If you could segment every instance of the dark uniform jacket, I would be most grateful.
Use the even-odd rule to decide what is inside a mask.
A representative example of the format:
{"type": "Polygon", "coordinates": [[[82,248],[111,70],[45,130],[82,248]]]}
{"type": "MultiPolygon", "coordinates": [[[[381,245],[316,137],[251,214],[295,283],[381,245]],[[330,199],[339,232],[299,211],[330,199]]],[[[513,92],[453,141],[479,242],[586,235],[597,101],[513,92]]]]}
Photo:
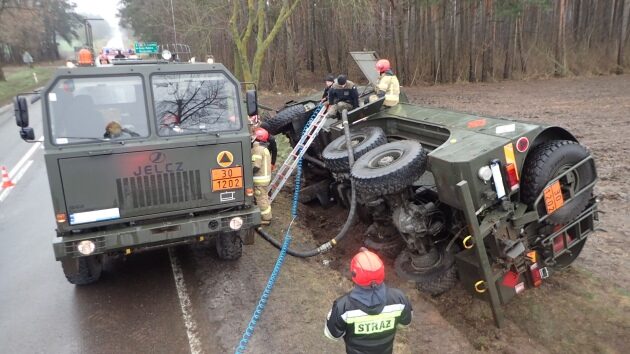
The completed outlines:
{"type": "Polygon", "coordinates": [[[351,80],[347,80],[345,85],[340,85],[335,82],[330,88],[328,94],[328,103],[333,105],[343,101],[351,104],[353,108],[359,107],[359,96],[358,91],[355,85],[351,80]]]}
{"type": "Polygon", "coordinates": [[[397,325],[407,326],[412,320],[412,306],[408,299],[398,288],[386,288],[383,302],[371,306],[367,306],[348,293],[335,301],[326,323],[325,334],[330,337],[339,338],[343,336],[348,354],[383,354],[392,353],[397,325]]]}

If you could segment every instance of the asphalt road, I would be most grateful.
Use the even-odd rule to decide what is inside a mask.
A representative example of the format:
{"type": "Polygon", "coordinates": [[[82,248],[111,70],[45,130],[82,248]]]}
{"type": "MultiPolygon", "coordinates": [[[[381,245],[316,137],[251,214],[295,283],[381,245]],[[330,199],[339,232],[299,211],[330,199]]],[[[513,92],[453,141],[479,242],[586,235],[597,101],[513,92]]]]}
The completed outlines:
{"type": "MultiPolygon", "coordinates": [[[[0,190],[0,336],[0,353],[117,353],[134,352],[185,353],[199,350],[191,346],[172,266],[168,251],[148,252],[112,262],[99,283],[78,288],[66,281],[59,262],[55,261],[51,244],[54,234],[54,218],[41,145],[24,143],[20,138],[11,110],[0,117],[0,165],[7,166],[16,185],[9,190],[0,190]]],[[[37,102],[30,107],[31,123],[38,138],[42,135],[41,104],[37,102]]],[[[179,269],[185,279],[186,270],[179,269]]]]}

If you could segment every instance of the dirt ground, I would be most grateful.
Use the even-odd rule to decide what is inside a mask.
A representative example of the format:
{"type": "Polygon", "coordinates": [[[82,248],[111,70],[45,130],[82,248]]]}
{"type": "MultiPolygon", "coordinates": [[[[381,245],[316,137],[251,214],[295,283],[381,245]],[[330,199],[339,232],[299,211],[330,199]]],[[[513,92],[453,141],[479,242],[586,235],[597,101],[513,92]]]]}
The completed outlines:
{"type": "MultiPolygon", "coordinates": [[[[405,89],[412,102],[422,105],[563,126],[573,133],[595,156],[600,180],[595,191],[601,198],[600,211],[601,230],[590,237],[582,254],[570,269],[555,275],[540,288],[522,293],[505,307],[507,326],[500,330],[494,327],[489,305],[473,298],[459,285],[445,295],[435,297],[424,295],[396,277],[393,271],[387,271],[388,284],[402,288],[409,296],[414,306],[415,316],[412,325],[398,334],[395,353],[426,353],[433,352],[466,353],[478,351],[504,353],[630,353],[630,261],[625,244],[630,217],[628,176],[630,171],[629,143],[630,125],[630,76],[615,76],[504,82],[489,84],[459,84],[405,89]]],[[[348,275],[349,260],[359,247],[367,225],[357,223],[342,244],[331,253],[305,260],[288,258],[250,345],[252,353],[343,353],[343,343],[330,341],[323,337],[324,319],[334,299],[350,289],[352,285],[348,275]]],[[[244,256],[230,271],[212,272],[217,265],[214,257],[189,257],[198,276],[198,284],[190,285],[194,300],[204,305],[204,316],[197,321],[216,330],[220,342],[218,347],[206,348],[208,352],[226,352],[234,350],[239,335],[245,328],[277,255],[277,251],[260,238],[254,246],[247,247],[244,256]]],[[[321,243],[334,236],[344,222],[347,211],[338,207],[324,209],[315,205],[301,205],[299,218],[292,228],[293,248],[306,248],[321,243]]],[[[272,233],[281,238],[290,220],[290,189],[286,188],[274,204],[272,233]]],[[[283,93],[268,93],[260,96],[261,103],[277,107],[294,95],[283,93]]],[[[191,253],[213,253],[206,248],[192,248],[191,253]]]]}

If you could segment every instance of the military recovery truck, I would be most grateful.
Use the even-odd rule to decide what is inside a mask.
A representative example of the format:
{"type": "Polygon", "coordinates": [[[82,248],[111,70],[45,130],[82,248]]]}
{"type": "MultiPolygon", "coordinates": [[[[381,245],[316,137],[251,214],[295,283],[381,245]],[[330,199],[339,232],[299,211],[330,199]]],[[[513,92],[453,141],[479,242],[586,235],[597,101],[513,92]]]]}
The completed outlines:
{"type": "MultiPolygon", "coordinates": [[[[459,279],[472,294],[491,301],[498,323],[500,319],[500,306],[525,289],[539,286],[544,278],[572,263],[580,253],[597,220],[597,202],[592,192],[597,176],[594,160],[588,150],[563,128],[417,106],[408,103],[403,94],[399,105],[384,108],[381,100],[363,105],[347,114],[356,161],[350,170],[341,120],[334,117],[326,120],[316,140],[305,155],[306,183],[302,193],[302,201],[319,200],[323,205],[332,200],[347,206],[351,179],[355,184],[362,219],[370,224],[365,242],[367,246],[394,259],[394,267],[400,277],[416,283],[419,289],[435,295],[447,291],[459,279]]],[[[265,124],[273,133],[286,133],[293,144],[320,99],[317,95],[298,102],[292,102],[265,124]]],[[[373,86],[377,77],[375,63],[378,58],[374,52],[352,52],[352,56],[373,86]]],[[[359,89],[363,98],[371,94],[369,87],[359,89]]]]}
{"type": "MultiPolygon", "coordinates": [[[[253,228],[260,225],[260,211],[254,204],[250,136],[247,116],[256,113],[256,91],[247,91],[246,107],[242,102],[241,85],[222,64],[176,64],[155,60],[133,62],[104,67],[60,68],[46,87],[41,91],[45,160],[57,228],[53,245],[54,253],[70,283],[81,285],[97,281],[108,256],[128,255],[137,252],[208,240],[214,235],[218,258],[232,260],[241,257],[243,243],[253,243],[253,228]]],[[[14,102],[17,122],[24,140],[33,141],[36,135],[29,126],[26,98],[18,95],[14,102]]]]}

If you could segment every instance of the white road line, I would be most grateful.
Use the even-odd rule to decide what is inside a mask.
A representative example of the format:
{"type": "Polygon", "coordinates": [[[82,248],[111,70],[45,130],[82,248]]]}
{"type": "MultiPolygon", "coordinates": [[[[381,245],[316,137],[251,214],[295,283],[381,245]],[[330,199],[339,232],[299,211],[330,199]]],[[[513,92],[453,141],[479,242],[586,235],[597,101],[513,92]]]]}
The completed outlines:
{"type": "Polygon", "coordinates": [[[186,286],[180,263],[174,252],[173,248],[169,248],[168,251],[174,277],[176,288],[185,325],[191,354],[198,354],[203,352],[201,348],[201,342],[198,336],[197,325],[192,315],[192,305],[186,286]]]}
{"type": "MultiPolygon", "coordinates": [[[[33,144],[33,145],[11,170],[8,175],[12,178],[12,181],[15,185],[22,178],[28,168],[32,165],[33,161],[29,160],[38,148],[38,147],[43,146],[40,141],[33,144]]],[[[15,187],[12,187],[5,189],[0,192],[0,202],[4,201],[15,187]]],[[[39,140],[43,140],[43,136],[41,136],[39,140]]]]}
{"type": "MultiPolygon", "coordinates": [[[[42,145],[41,142],[38,142],[33,144],[33,145],[11,170],[9,174],[13,176],[16,175],[22,166],[35,152],[37,148],[41,145],[42,145]]],[[[43,135],[42,137],[41,136],[39,140],[43,140],[43,135]]]]}

